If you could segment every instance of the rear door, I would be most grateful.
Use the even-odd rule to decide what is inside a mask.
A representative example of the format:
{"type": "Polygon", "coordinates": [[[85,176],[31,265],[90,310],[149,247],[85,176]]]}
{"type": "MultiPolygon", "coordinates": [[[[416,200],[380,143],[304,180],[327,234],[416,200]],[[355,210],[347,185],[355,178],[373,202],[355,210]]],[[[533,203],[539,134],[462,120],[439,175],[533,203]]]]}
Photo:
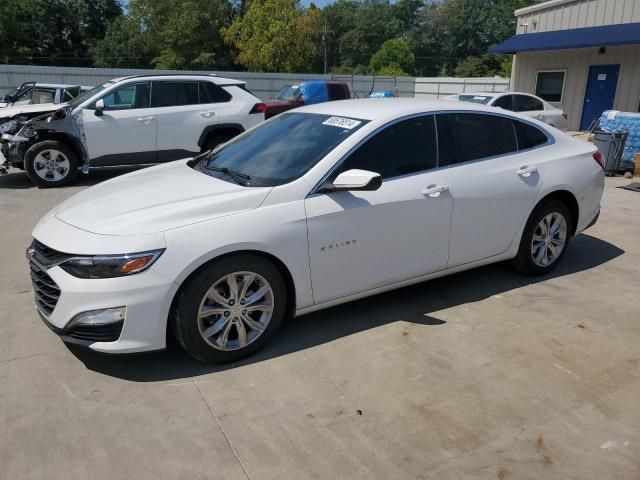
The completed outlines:
{"type": "Polygon", "coordinates": [[[82,127],[91,164],[96,166],[113,165],[143,164],[156,162],[156,119],[155,110],[150,105],[150,94],[151,84],[148,80],[124,85],[111,91],[101,98],[106,106],[102,116],[95,115],[95,106],[83,109],[81,115],[82,127]]]}
{"type": "Polygon", "coordinates": [[[193,80],[166,80],[154,82],[154,90],[152,104],[157,108],[158,122],[158,158],[161,162],[174,160],[191,156],[200,152],[199,140],[203,132],[208,128],[217,124],[222,113],[222,104],[229,101],[231,96],[212,82],[193,80]]]}
{"type": "Polygon", "coordinates": [[[453,209],[448,267],[452,267],[494,256],[504,252],[508,249],[539,193],[545,180],[547,169],[544,155],[539,155],[534,147],[546,143],[547,138],[539,129],[501,115],[482,113],[453,113],[437,115],[440,161],[450,165],[453,209]],[[529,127],[542,134],[537,140],[539,145],[528,139],[529,127]],[[518,141],[521,136],[521,151],[518,150],[518,141]]]}

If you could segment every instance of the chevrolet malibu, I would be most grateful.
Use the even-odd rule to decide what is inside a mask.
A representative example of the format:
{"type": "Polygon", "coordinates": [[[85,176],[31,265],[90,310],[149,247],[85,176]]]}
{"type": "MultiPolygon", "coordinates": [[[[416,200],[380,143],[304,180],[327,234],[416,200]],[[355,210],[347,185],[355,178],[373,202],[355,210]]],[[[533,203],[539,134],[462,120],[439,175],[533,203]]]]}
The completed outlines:
{"type": "Polygon", "coordinates": [[[162,349],[172,334],[189,354],[202,361],[231,362],[260,348],[270,339],[287,315],[296,316],[374,294],[495,262],[510,260],[523,274],[545,275],[562,260],[572,237],[592,225],[599,215],[604,178],[600,154],[591,144],[580,142],[543,123],[518,114],[463,102],[426,102],[409,99],[368,99],[332,102],[305,107],[278,116],[250,130],[212,152],[121,176],[80,192],[47,213],[34,230],[32,243],[27,252],[37,309],[47,325],[67,341],[82,344],[98,352],[123,353],[162,349]]]}

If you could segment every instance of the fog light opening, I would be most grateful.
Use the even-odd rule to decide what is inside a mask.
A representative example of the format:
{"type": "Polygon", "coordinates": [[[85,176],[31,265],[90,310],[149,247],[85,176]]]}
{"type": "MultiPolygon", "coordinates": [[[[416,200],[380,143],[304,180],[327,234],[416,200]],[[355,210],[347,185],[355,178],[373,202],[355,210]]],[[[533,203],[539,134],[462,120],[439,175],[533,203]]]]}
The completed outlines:
{"type": "Polygon", "coordinates": [[[82,325],[96,326],[113,324],[124,320],[126,316],[126,307],[115,307],[117,308],[112,308],[88,311],[77,314],[68,324],[66,328],[70,328],[75,326],[82,325]]]}

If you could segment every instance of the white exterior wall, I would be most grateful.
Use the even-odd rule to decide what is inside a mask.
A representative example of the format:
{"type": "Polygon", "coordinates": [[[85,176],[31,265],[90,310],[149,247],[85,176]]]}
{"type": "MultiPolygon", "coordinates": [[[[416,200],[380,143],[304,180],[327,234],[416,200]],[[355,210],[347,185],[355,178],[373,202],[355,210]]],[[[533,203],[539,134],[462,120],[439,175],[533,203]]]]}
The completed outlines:
{"type": "Polygon", "coordinates": [[[565,110],[568,116],[570,130],[579,130],[589,69],[590,65],[601,65],[620,64],[620,69],[614,104],[614,110],[637,112],[640,104],[640,45],[630,45],[628,46],[607,46],[605,54],[599,54],[597,48],[587,48],[523,53],[517,54],[512,74],[513,83],[512,89],[516,91],[535,93],[537,71],[542,70],[566,70],[563,96],[561,104],[556,104],[565,110]]]}
{"type": "Polygon", "coordinates": [[[518,10],[514,13],[518,18],[516,34],[534,33],[557,30],[571,29],[615,24],[640,22],[640,0],[553,0],[547,2],[518,10]]]}

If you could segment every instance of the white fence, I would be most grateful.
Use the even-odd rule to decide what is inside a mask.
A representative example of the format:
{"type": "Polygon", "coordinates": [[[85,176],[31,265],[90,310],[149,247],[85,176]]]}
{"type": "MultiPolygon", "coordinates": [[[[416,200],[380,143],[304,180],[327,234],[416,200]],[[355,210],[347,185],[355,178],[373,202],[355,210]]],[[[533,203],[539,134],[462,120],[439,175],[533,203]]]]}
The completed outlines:
{"type": "Polygon", "coordinates": [[[403,97],[436,98],[466,91],[507,91],[509,87],[509,79],[499,78],[459,78],[437,77],[428,78],[367,76],[359,75],[336,75],[268,73],[211,71],[179,71],[130,69],[110,69],[17,65],[0,65],[0,95],[26,81],[94,86],[116,77],[135,75],[171,73],[192,73],[209,74],[214,73],[220,76],[246,81],[248,89],[264,101],[273,97],[282,87],[298,81],[315,79],[340,80],[349,84],[353,97],[366,97],[371,91],[390,90],[403,97]]]}
{"type": "Polygon", "coordinates": [[[443,77],[423,77],[421,78],[415,78],[415,98],[436,99],[455,94],[474,91],[481,92],[504,92],[509,90],[510,79],[506,78],[495,77],[493,78],[465,78],[443,77]]]}

